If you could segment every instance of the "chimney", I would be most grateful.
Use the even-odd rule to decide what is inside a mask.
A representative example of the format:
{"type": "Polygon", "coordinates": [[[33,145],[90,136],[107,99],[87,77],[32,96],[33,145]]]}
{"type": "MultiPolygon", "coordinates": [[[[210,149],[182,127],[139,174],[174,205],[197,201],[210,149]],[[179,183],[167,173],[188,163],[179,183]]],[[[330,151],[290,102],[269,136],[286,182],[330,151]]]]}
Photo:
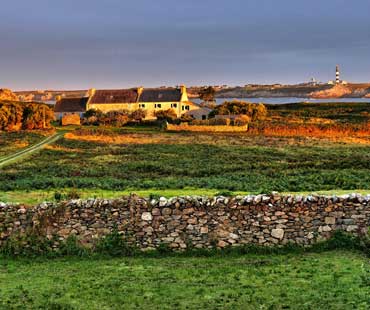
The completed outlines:
{"type": "Polygon", "coordinates": [[[143,92],[144,88],[141,86],[137,88],[137,101],[139,101],[140,97],[143,92]]]}
{"type": "Polygon", "coordinates": [[[92,88],[88,90],[87,95],[89,97],[91,97],[95,95],[96,91],[96,89],[94,88],[92,88]]]}
{"type": "Polygon", "coordinates": [[[190,100],[188,100],[187,89],[185,85],[181,85],[180,87],[181,95],[181,102],[186,102],[190,100]]]}

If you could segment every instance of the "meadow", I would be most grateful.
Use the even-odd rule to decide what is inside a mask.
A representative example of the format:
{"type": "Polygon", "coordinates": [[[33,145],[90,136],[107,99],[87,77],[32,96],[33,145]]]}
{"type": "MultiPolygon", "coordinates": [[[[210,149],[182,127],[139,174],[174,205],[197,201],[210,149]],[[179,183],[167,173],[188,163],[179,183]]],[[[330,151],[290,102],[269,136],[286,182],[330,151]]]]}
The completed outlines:
{"type": "Polygon", "coordinates": [[[291,139],[260,137],[236,134],[159,133],[134,133],[112,132],[108,134],[100,135],[100,140],[95,136],[91,139],[91,133],[85,137],[83,130],[70,138],[63,138],[23,161],[12,164],[3,168],[0,184],[0,191],[60,190],[65,188],[86,189],[97,189],[121,191],[126,190],[158,190],[205,189],[220,191],[253,192],[269,192],[273,191],[290,192],[332,190],[370,190],[370,146],[364,145],[329,143],[291,139]]]}
{"type": "Polygon", "coordinates": [[[366,257],[359,253],[339,250],[319,253],[254,255],[255,254],[202,257],[163,256],[154,258],[146,257],[124,258],[74,258],[70,257],[51,260],[41,259],[1,259],[0,264],[0,283],[2,283],[0,291],[0,309],[194,309],[368,309],[370,305],[369,271],[366,257]]]}

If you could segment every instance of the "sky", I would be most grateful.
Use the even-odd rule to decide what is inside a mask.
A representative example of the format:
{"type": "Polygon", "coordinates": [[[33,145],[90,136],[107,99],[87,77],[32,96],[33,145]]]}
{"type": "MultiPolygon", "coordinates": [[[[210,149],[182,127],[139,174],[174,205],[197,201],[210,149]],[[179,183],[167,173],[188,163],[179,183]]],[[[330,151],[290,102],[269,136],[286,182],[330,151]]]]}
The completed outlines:
{"type": "Polygon", "coordinates": [[[136,87],[140,85],[148,87],[167,85],[242,85],[250,83],[299,83],[307,81],[312,77],[322,81],[334,80],[335,64],[341,65],[342,79],[354,82],[370,81],[370,0],[345,1],[339,0],[204,0],[66,0],[61,1],[41,0],[2,0],[0,14],[0,86],[16,90],[35,89],[71,89],[136,87]]]}

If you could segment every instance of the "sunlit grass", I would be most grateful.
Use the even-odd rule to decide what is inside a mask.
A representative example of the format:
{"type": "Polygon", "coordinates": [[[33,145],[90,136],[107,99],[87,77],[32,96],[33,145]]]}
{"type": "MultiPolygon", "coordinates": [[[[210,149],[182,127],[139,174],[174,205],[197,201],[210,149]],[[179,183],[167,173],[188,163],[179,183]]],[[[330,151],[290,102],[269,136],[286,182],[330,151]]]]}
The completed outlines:
{"type": "MultiPolygon", "coordinates": [[[[46,201],[50,202],[55,201],[55,193],[60,193],[66,197],[67,197],[68,193],[76,193],[82,199],[96,198],[109,199],[114,199],[133,194],[146,198],[155,197],[164,197],[168,198],[180,196],[203,196],[212,197],[216,195],[243,195],[254,194],[250,192],[237,191],[233,192],[225,190],[194,188],[174,189],[157,189],[139,190],[131,189],[120,191],[97,189],[78,189],[68,188],[64,189],[45,190],[23,191],[12,191],[0,192],[0,202],[17,203],[33,205],[46,201]]],[[[365,195],[370,195],[370,190],[333,190],[331,191],[317,191],[311,192],[307,191],[303,192],[286,192],[280,193],[286,195],[309,195],[313,194],[328,195],[342,195],[355,193],[365,195]]]]}

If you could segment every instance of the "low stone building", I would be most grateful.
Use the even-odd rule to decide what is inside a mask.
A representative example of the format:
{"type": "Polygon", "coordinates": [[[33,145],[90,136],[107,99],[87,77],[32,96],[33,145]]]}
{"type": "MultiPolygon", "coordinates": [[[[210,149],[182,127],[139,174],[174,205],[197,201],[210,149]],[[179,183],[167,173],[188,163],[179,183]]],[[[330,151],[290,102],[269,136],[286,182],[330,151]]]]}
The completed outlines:
{"type": "Polygon", "coordinates": [[[206,119],[211,109],[203,108],[192,102],[188,98],[186,86],[182,86],[177,88],[151,88],[145,89],[141,87],[128,89],[122,89],[102,90],[90,89],[84,98],[59,98],[55,108],[56,118],[59,119],[67,113],[78,113],[81,115],[86,111],[92,109],[99,110],[105,113],[112,111],[124,110],[130,112],[132,112],[140,109],[146,112],[146,119],[156,119],[155,115],[157,111],[164,110],[173,109],[178,117],[184,114],[190,115],[197,119],[206,119]]]}
{"type": "Polygon", "coordinates": [[[61,121],[64,116],[73,115],[77,115],[81,118],[86,111],[87,103],[89,98],[88,97],[76,98],[67,98],[57,97],[56,100],[56,104],[54,108],[55,119],[61,121]]]}

